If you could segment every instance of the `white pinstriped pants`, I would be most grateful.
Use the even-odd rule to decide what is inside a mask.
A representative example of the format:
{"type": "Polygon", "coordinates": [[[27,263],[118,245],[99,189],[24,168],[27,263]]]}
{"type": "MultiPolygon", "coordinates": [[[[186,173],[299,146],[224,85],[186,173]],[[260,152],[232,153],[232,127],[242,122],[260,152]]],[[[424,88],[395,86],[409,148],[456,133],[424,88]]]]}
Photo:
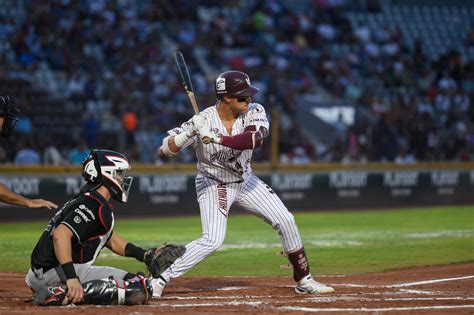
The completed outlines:
{"type": "Polygon", "coordinates": [[[228,215],[231,205],[235,204],[260,217],[278,231],[284,251],[292,252],[302,247],[301,239],[293,216],[273,190],[256,176],[252,174],[245,182],[241,183],[220,184],[214,180],[200,175],[196,176],[196,185],[197,197],[200,208],[202,227],[202,237],[191,242],[186,245],[187,250],[183,256],[179,258],[161,275],[166,281],[180,276],[214,252],[223,244],[226,232],[228,215]]]}

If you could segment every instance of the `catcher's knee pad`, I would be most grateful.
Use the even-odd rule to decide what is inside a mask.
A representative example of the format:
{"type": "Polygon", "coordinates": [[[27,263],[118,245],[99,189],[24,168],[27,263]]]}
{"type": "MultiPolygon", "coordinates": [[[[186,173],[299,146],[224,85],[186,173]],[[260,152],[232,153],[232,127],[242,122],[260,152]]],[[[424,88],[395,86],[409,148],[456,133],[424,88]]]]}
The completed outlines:
{"type": "Polygon", "coordinates": [[[84,290],[84,304],[107,305],[131,305],[144,304],[148,302],[152,296],[153,290],[150,280],[138,274],[135,278],[124,281],[124,287],[119,286],[117,281],[112,276],[108,279],[90,281],[83,284],[84,290]]]}

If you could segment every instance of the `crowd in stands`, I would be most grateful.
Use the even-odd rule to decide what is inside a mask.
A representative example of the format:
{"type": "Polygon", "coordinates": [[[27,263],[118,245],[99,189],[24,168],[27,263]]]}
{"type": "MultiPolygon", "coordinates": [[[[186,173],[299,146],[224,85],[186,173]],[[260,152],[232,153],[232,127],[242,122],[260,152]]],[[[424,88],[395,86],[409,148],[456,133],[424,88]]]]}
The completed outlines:
{"type": "MultiPolygon", "coordinates": [[[[254,100],[263,104],[269,116],[276,110],[279,114],[279,136],[280,162],[301,164],[318,161],[352,163],[375,161],[393,161],[399,163],[412,163],[418,161],[474,161],[474,60],[466,58],[454,48],[433,59],[419,41],[409,45],[399,27],[385,27],[373,32],[366,25],[353,23],[348,17],[349,12],[377,13],[382,9],[378,0],[328,0],[300,1],[308,4],[304,10],[292,10],[284,0],[247,1],[172,1],[38,0],[25,3],[25,17],[21,22],[4,16],[0,18],[0,39],[8,44],[0,47],[0,77],[22,78],[31,82],[33,87],[44,90],[67,108],[81,108],[73,121],[65,142],[48,134],[48,129],[36,130],[34,114],[27,109],[38,105],[33,100],[26,103],[26,110],[17,128],[17,145],[0,153],[0,161],[18,164],[79,164],[92,147],[120,150],[136,162],[163,163],[155,153],[166,132],[191,117],[193,112],[179,81],[170,56],[173,49],[183,51],[191,71],[199,105],[203,108],[214,104],[214,79],[221,72],[231,69],[244,70],[261,90],[254,100]],[[329,102],[342,102],[355,106],[359,112],[353,125],[334,125],[335,137],[330,143],[307,133],[296,117],[297,108],[308,98],[329,102]],[[333,52],[342,45],[349,46],[349,50],[333,52]]],[[[270,140],[255,154],[257,160],[270,160],[270,140]]],[[[474,47],[474,25],[465,36],[465,46],[474,47]]],[[[194,162],[193,152],[189,150],[178,157],[178,161],[194,162]]]]}

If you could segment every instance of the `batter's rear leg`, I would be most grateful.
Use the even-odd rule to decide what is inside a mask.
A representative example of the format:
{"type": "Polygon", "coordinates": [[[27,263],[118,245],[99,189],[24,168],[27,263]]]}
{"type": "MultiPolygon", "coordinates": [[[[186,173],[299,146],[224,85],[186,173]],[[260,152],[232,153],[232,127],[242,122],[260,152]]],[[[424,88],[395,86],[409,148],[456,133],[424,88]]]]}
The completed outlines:
{"type": "Polygon", "coordinates": [[[271,188],[256,176],[252,176],[247,182],[242,194],[235,203],[246,210],[260,217],[266,222],[272,225],[273,228],[278,231],[283,248],[293,268],[293,277],[297,284],[295,291],[300,294],[307,293],[329,293],[334,291],[333,288],[315,281],[310,274],[310,267],[293,214],[288,210],[281,200],[271,188]]]}

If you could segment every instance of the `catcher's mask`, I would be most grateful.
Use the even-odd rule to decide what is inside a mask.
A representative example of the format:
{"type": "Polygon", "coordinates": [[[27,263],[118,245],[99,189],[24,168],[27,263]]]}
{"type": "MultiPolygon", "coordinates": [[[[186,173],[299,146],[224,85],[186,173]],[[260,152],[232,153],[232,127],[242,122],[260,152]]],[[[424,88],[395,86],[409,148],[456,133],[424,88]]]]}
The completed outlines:
{"type": "Polygon", "coordinates": [[[118,152],[107,150],[94,149],[82,163],[83,167],[82,171],[82,175],[86,182],[96,188],[102,185],[108,188],[113,198],[123,203],[127,202],[130,188],[134,177],[129,176],[125,176],[126,172],[130,167],[128,160],[124,155],[118,152]]]}
{"type": "Polygon", "coordinates": [[[0,143],[5,146],[8,144],[13,135],[18,119],[19,113],[20,115],[19,103],[17,99],[7,96],[0,96],[0,117],[3,117],[4,120],[0,135],[0,143]]]}

